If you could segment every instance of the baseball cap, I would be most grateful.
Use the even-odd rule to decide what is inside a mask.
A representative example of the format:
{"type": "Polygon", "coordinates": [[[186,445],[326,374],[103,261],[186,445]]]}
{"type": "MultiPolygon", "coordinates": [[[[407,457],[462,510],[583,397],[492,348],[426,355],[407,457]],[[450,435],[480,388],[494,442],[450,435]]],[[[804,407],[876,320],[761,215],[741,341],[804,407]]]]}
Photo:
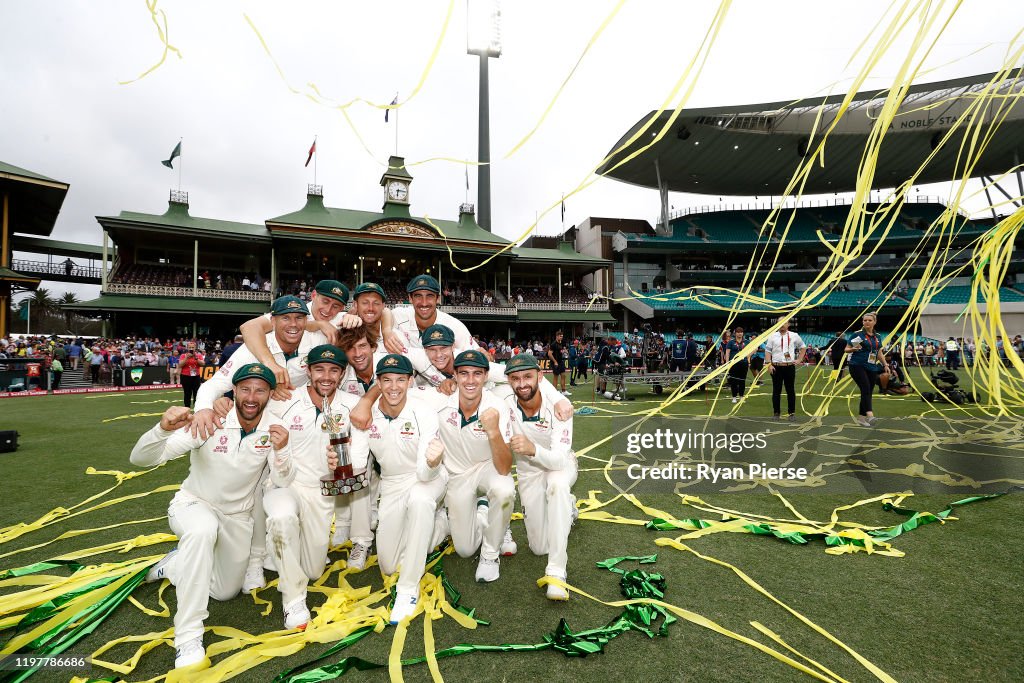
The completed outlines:
{"type": "Polygon", "coordinates": [[[339,301],[343,304],[347,304],[349,299],[349,291],[346,285],[336,280],[328,280],[320,280],[313,288],[317,293],[339,301]]]}
{"type": "Polygon", "coordinates": [[[311,366],[319,363],[330,363],[338,366],[344,369],[348,366],[348,362],[346,354],[336,346],[328,344],[324,344],[315,347],[308,352],[307,359],[307,366],[311,366]]]}
{"type": "Polygon", "coordinates": [[[272,305],[271,310],[271,315],[276,316],[294,313],[301,313],[305,315],[309,314],[308,308],[302,300],[295,296],[291,295],[285,295],[275,300],[272,305]]]}
{"type": "Polygon", "coordinates": [[[490,366],[488,358],[481,352],[474,350],[468,350],[457,355],[453,364],[455,368],[462,367],[476,367],[488,370],[490,366]]]}
{"type": "Polygon", "coordinates": [[[450,346],[454,345],[454,332],[447,326],[439,324],[435,324],[430,326],[421,333],[421,342],[423,347],[434,346],[450,346]]]}
{"type": "Polygon", "coordinates": [[[236,385],[245,380],[251,378],[256,378],[261,379],[267,383],[271,389],[276,388],[276,380],[272,371],[265,365],[258,363],[242,365],[232,376],[232,384],[236,385]]]}
{"type": "Polygon", "coordinates": [[[413,370],[410,360],[404,356],[397,354],[386,354],[377,364],[375,374],[379,376],[385,374],[400,374],[413,375],[413,370]]]}
{"type": "Polygon", "coordinates": [[[505,374],[507,375],[515,372],[533,369],[540,369],[539,364],[532,353],[521,353],[512,357],[505,365],[505,374]]]}
{"type": "Polygon", "coordinates": [[[407,286],[407,293],[412,293],[421,290],[427,290],[440,295],[440,286],[438,281],[432,276],[428,274],[423,274],[413,278],[407,286]]]}
{"type": "Polygon", "coordinates": [[[377,294],[385,301],[387,300],[386,294],[381,286],[375,283],[369,282],[365,282],[358,285],[355,289],[353,294],[353,298],[356,299],[361,295],[369,292],[377,294]]]}

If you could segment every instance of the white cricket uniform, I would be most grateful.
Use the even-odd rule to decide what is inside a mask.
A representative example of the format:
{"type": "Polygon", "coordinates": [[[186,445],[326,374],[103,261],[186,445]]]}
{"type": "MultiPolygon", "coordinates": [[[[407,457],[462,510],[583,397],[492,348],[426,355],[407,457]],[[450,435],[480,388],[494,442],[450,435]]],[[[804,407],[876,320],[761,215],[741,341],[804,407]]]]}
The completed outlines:
{"type": "Polygon", "coordinates": [[[242,586],[254,529],[253,510],[257,489],[269,465],[271,481],[284,482],[291,476],[290,444],[280,455],[274,450],[268,428],[281,422],[265,410],[254,432],[243,435],[235,410],[224,419],[224,425],[205,441],[191,436],[187,428],[168,433],[158,425],[141,436],[129,458],[134,465],[148,468],[190,453],[190,472],[167,508],[170,529],[178,536],[178,551],[166,565],[166,575],[176,587],[177,607],[174,618],[176,647],[203,634],[209,599],[227,600],[238,594],[242,586]]]}
{"type": "MultiPolygon", "coordinates": [[[[339,390],[357,397],[362,397],[366,392],[374,383],[376,379],[375,374],[371,374],[371,380],[368,384],[364,384],[362,380],[358,377],[353,366],[348,365],[339,383],[339,390]]],[[[371,371],[375,369],[379,360],[385,356],[387,352],[374,351],[373,356],[371,371]]]]}
{"type": "Polygon", "coordinates": [[[534,417],[526,417],[514,398],[508,400],[512,413],[512,432],[524,435],[535,445],[535,456],[515,456],[520,498],[524,511],[524,522],[531,551],[538,555],[549,555],[545,574],[565,579],[566,575],[568,537],[572,522],[573,500],[570,489],[577,480],[578,468],[576,457],[572,450],[573,422],[571,417],[565,421],[558,420],[555,414],[555,401],[542,393],[541,407],[534,417]]]}
{"type": "MultiPolygon", "coordinates": [[[[239,367],[260,362],[244,343],[213,376],[202,384],[196,393],[195,410],[212,409],[215,400],[233,390],[232,377],[239,367]]],[[[320,332],[305,331],[294,354],[286,354],[282,349],[273,331],[266,334],[266,343],[276,363],[287,369],[293,387],[301,387],[307,382],[306,361],[308,353],[312,348],[326,343],[326,337],[320,332]]],[[[261,567],[266,553],[265,541],[266,537],[266,516],[263,507],[263,494],[268,484],[266,477],[257,490],[253,514],[254,520],[253,543],[250,556],[250,566],[261,567]]]]}
{"type": "Polygon", "coordinates": [[[380,400],[374,402],[371,412],[372,422],[367,430],[353,430],[353,457],[365,458],[369,453],[381,468],[379,520],[377,531],[377,557],[382,574],[389,575],[401,569],[397,589],[400,593],[417,595],[428,552],[447,536],[447,525],[436,514],[445,495],[447,473],[442,463],[432,469],[426,462],[427,447],[438,431],[437,413],[430,405],[413,397],[414,392],[410,392],[402,411],[393,420],[380,410],[380,400]]]}
{"type": "MultiPolygon", "coordinates": [[[[242,345],[232,355],[220,370],[202,384],[197,392],[195,406],[195,411],[212,408],[215,400],[233,390],[232,377],[235,371],[242,366],[260,362],[246,345],[242,345]]],[[[327,343],[326,337],[322,333],[305,331],[294,354],[285,354],[276,338],[275,332],[271,332],[266,335],[266,343],[276,363],[287,369],[293,386],[298,387],[304,385],[308,378],[306,371],[306,357],[312,348],[327,343]]]]}
{"type": "MultiPolygon", "coordinates": [[[[393,323],[393,329],[400,332],[406,339],[406,349],[422,349],[421,332],[417,324],[414,310],[412,306],[400,306],[392,309],[393,323]]],[[[455,335],[454,344],[455,353],[478,348],[467,328],[460,320],[440,310],[436,310],[435,324],[445,325],[451,329],[455,335]]]]}
{"type": "Polygon", "coordinates": [[[456,552],[463,557],[470,557],[480,548],[480,557],[491,560],[496,558],[514,506],[515,488],[511,474],[500,475],[494,465],[489,440],[478,419],[479,414],[492,407],[498,412],[500,433],[506,444],[511,438],[511,411],[507,403],[484,390],[476,415],[462,416],[459,406],[459,391],[447,397],[429,389],[417,389],[417,396],[423,397],[435,407],[439,425],[439,433],[445,448],[443,459],[449,478],[445,500],[448,513],[451,536],[456,552]],[[477,499],[484,495],[488,500],[488,522],[485,529],[481,529],[476,520],[477,499]]]}
{"type": "MultiPolygon", "coordinates": [[[[355,520],[363,520],[362,527],[357,523],[351,533],[352,539],[369,545],[374,539],[369,527],[369,492],[365,490],[349,495],[333,497],[321,495],[320,478],[331,473],[327,463],[328,432],[323,428],[322,399],[312,400],[307,389],[300,389],[287,401],[272,401],[267,408],[288,428],[294,476],[283,485],[275,484],[265,491],[263,506],[266,513],[266,546],[273,556],[279,576],[278,587],[282,594],[282,604],[287,605],[300,598],[305,598],[308,581],[317,579],[322,574],[329,548],[331,519],[337,502],[346,508],[362,506],[367,509],[351,516],[355,520]]],[[[359,402],[356,397],[337,390],[329,408],[344,430],[350,429],[349,412],[359,402]]],[[[355,470],[365,469],[366,461],[354,459],[355,470]]]]}

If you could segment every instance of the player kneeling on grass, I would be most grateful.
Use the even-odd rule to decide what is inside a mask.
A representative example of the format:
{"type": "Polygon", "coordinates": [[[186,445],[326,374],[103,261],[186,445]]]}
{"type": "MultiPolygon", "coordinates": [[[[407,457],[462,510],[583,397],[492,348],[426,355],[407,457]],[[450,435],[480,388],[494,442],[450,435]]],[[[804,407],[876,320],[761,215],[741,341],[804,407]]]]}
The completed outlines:
{"type": "MultiPolygon", "coordinates": [[[[397,594],[390,618],[393,625],[414,614],[419,598],[419,586],[429,550],[441,542],[448,534],[447,517],[439,506],[445,496],[447,473],[441,464],[444,448],[438,436],[437,413],[426,404],[412,398],[409,393],[413,377],[413,368],[408,358],[390,353],[377,362],[376,372],[380,398],[372,404],[370,428],[352,432],[352,461],[364,460],[370,453],[380,468],[379,522],[376,535],[378,561],[382,574],[388,575],[398,571],[397,594]]],[[[329,465],[337,461],[332,451],[329,455],[329,465]]]]}
{"type": "MultiPolygon", "coordinates": [[[[289,431],[293,465],[291,478],[275,484],[264,493],[263,505],[266,515],[267,545],[279,574],[278,587],[282,596],[285,629],[304,628],[311,618],[305,598],[308,582],[321,576],[327,559],[331,519],[335,511],[335,498],[322,495],[320,479],[331,473],[324,453],[331,445],[324,410],[326,404],[333,422],[344,432],[349,430],[349,413],[359,398],[338,390],[339,383],[347,365],[346,355],[333,345],[320,345],[310,350],[307,357],[308,384],[286,401],[272,401],[268,410],[280,419],[289,431]]],[[[356,530],[355,536],[373,538],[369,526],[369,490],[363,490],[352,494],[338,497],[343,506],[362,507],[362,511],[352,516],[354,521],[363,521],[365,528],[356,530]]]]}
{"type": "Polygon", "coordinates": [[[207,440],[191,436],[188,427],[192,417],[188,407],[169,407],[158,424],[139,439],[130,456],[133,465],[151,467],[190,453],[190,472],[167,509],[170,528],[179,538],[178,546],[149,570],[147,582],[167,578],[176,586],[177,606],[174,618],[176,655],[175,668],[210,666],[202,643],[209,597],[224,601],[237,595],[242,587],[252,539],[254,494],[269,464],[272,482],[285,482],[292,476],[288,432],[265,408],[276,383],[273,373],[265,365],[254,363],[240,367],[232,376],[235,408],[207,440]]]}
{"type": "Polygon", "coordinates": [[[456,552],[463,557],[469,557],[479,550],[480,556],[475,579],[480,582],[492,582],[499,578],[499,549],[504,554],[513,554],[515,550],[508,527],[514,503],[515,489],[511,475],[512,457],[509,444],[511,438],[510,409],[505,403],[484,389],[489,369],[489,359],[478,350],[461,352],[454,361],[458,391],[447,399],[438,411],[439,431],[445,450],[445,466],[449,474],[446,502],[452,539],[456,552]]]}
{"type": "MultiPolygon", "coordinates": [[[[530,549],[537,555],[548,554],[545,575],[566,581],[568,535],[576,513],[575,500],[570,490],[577,478],[577,461],[572,449],[573,426],[572,419],[562,420],[556,416],[554,403],[538,389],[541,378],[538,364],[533,354],[523,353],[515,356],[506,365],[506,372],[515,397],[507,399],[512,409],[512,428],[511,449],[516,459],[519,492],[524,511],[524,520],[530,549]]],[[[568,592],[561,586],[552,583],[547,585],[547,598],[554,600],[568,600],[568,592]]]]}

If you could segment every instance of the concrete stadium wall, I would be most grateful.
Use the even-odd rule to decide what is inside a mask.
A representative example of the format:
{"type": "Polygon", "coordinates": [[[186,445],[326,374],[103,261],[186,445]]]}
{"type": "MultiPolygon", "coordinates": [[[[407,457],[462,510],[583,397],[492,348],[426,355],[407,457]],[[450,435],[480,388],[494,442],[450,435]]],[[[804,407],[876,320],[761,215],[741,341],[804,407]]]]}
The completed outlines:
{"type": "MultiPolygon", "coordinates": [[[[962,304],[929,304],[924,310],[921,320],[921,334],[927,337],[942,339],[946,339],[950,336],[959,337],[974,337],[967,315],[957,320],[964,308],[962,304]]],[[[1000,304],[1000,312],[1004,328],[1010,337],[1017,334],[1024,334],[1024,302],[1008,302],[1000,304]]],[[[979,309],[983,314],[987,314],[987,304],[980,304],[979,309]]]]}

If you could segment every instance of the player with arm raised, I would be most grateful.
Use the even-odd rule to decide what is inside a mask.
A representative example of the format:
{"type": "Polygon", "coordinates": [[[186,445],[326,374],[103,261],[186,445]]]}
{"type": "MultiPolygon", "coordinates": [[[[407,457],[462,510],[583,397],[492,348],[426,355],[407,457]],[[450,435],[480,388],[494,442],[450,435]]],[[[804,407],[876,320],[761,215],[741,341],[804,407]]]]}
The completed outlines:
{"type": "Polygon", "coordinates": [[[175,587],[178,604],[174,615],[176,655],[175,667],[200,669],[210,666],[203,645],[203,623],[207,616],[209,597],[224,601],[237,595],[242,586],[253,533],[253,511],[255,491],[269,466],[271,480],[285,483],[293,475],[287,431],[266,409],[275,381],[272,371],[258,363],[238,367],[232,378],[235,407],[208,440],[190,435],[190,411],[183,407],[168,408],[158,425],[140,437],[129,458],[135,466],[152,467],[185,455],[190,455],[189,473],[168,507],[168,523],[179,540],[178,547],[153,566],[146,578],[147,582],[168,578],[175,587]]]}
{"type": "MultiPolygon", "coordinates": [[[[541,375],[538,363],[532,354],[524,353],[513,357],[506,365],[506,372],[515,396],[507,400],[512,410],[512,429],[511,448],[516,460],[519,490],[530,549],[537,555],[547,554],[548,559],[544,575],[566,581],[568,535],[575,515],[575,500],[570,491],[577,478],[578,466],[572,449],[573,427],[572,416],[563,421],[556,416],[553,402],[539,391],[541,375]]],[[[547,597],[552,600],[567,600],[569,596],[564,587],[551,583],[546,588],[547,597]]]]}
{"type": "MultiPolygon", "coordinates": [[[[359,401],[356,397],[338,390],[340,379],[347,366],[346,355],[333,345],[320,345],[310,350],[307,363],[308,383],[287,402],[272,401],[268,410],[278,417],[289,432],[294,474],[291,481],[275,484],[265,492],[263,504],[266,515],[267,545],[279,573],[278,587],[282,596],[285,629],[304,628],[311,618],[305,598],[308,582],[321,576],[327,558],[331,519],[335,511],[336,498],[321,494],[321,478],[331,473],[324,453],[329,446],[328,419],[343,432],[349,432],[348,412],[359,401]]],[[[368,490],[337,497],[338,502],[346,506],[369,506],[368,490]]],[[[372,539],[368,523],[368,511],[353,515],[354,520],[365,520],[366,529],[358,529],[355,535],[372,539]]],[[[368,542],[362,549],[364,556],[369,547],[368,542]]],[[[355,463],[365,469],[365,461],[355,463]]]]}

